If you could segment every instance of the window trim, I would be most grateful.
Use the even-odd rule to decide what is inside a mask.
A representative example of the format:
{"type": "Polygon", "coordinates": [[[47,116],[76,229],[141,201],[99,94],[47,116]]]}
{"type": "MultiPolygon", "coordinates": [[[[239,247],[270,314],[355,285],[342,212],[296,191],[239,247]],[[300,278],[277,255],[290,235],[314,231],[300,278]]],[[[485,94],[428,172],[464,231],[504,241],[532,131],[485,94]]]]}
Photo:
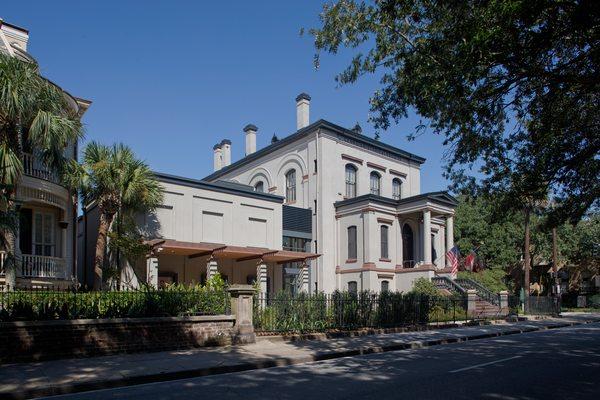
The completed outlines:
{"type": "Polygon", "coordinates": [[[347,260],[356,260],[358,251],[357,236],[357,225],[347,226],[347,260]],[[351,235],[351,231],[354,233],[351,235]],[[353,238],[353,241],[350,239],[353,238]]]}
{"type": "Polygon", "coordinates": [[[392,181],[392,197],[394,200],[398,200],[402,199],[402,183],[401,179],[395,177],[392,181]],[[394,192],[397,187],[398,189],[398,193],[394,192]]]}
{"type": "Polygon", "coordinates": [[[380,258],[385,260],[389,259],[389,227],[386,225],[380,225],[380,258]]]}
{"type": "Polygon", "coordinates": [[[345,173],[344,179],[345,181],[345,198],[353,198],[357,196],[357,183],[358,169],[354,164],[349,163],[345,165],[344,173],[345,173]],[[354,181],[352,182],[348,179],[349,171],[353,172],[354,181]],[[353,193],[349,193],[349,188],[352,188],[353,193]]]}
{"type": "Polygon", "coordinates": [[[286,172],[285,177],[285,199],[287,204],[291,204],[296,202],[297,198],[297,184],[296,169],[292,168],[286,172]],[[293,177],[293,179],[290,178],[293,177]]]}
{"type": "Polygon", "coordinates": [[[375,171],[371,171],[371,172],[369,176],[369,193],[373,195],[381,196],[381,181],[382,179],[381,174],[375,171]],[[374,190],[374,186],[373,183],[377,181],[377,189],[375,194],[374,190]],[[377,178],[374,182],[373,178],[375,177],[377,178]]]}

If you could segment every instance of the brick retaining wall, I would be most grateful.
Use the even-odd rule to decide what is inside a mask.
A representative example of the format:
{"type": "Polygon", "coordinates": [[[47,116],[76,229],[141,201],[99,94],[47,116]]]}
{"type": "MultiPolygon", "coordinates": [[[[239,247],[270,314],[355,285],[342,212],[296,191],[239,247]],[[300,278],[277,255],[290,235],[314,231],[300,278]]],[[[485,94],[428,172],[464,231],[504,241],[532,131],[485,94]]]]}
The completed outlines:
{"type": "Polygon", "coordinates": [[[107,319],[99,320],[71,320],[8,322],[0,323],[0,362],[21,361],[104,355],[145,351],[158,351],[231,344],[234,333],[235,316],[216,315],[211,316],[140,318],[107,319]]]}

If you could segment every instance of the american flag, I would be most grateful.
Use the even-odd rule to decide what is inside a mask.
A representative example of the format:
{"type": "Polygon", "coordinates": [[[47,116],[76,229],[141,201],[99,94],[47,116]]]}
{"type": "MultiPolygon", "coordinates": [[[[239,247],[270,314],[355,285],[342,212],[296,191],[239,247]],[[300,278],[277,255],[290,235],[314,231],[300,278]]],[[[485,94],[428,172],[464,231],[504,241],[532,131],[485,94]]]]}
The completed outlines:
{"type": "Polygon", "coordinates": [[[460,253],[458,248],[459,247],[455,246],[450,250],[446,253],[446,257],[449,261],[451,266],[451,272],[452,274],[456,274],[458,270],[460,253]]]}

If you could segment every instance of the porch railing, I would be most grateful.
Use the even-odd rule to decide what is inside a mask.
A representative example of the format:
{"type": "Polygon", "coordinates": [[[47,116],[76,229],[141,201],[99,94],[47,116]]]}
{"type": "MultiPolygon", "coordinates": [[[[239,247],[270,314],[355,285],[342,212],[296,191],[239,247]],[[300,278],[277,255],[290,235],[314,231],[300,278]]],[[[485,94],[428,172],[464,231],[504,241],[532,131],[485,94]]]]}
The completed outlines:
{"type": "Polygon", "coordinates": [[[6,256],[6,252],[4,251],[0,251],[0,275],[4,275],[5,273],[4,264],[6,256]]]}
{"type": "Polygon", "coordinates": [[[50,278],[67,279],[69,278],[67,273],[66,262],[64,258],[24,254],[23,253],[21,261],[21,277],[34,278],[50,278]]]}
{"type": "Polygon", "coordinates": [[[59,179],[57,174],[46,166],[41,160],[32,154],[24,153],[23,156],[23,170],[24,174],[30,176],[50,181],[54,183],[60,183],[59,179]]]}

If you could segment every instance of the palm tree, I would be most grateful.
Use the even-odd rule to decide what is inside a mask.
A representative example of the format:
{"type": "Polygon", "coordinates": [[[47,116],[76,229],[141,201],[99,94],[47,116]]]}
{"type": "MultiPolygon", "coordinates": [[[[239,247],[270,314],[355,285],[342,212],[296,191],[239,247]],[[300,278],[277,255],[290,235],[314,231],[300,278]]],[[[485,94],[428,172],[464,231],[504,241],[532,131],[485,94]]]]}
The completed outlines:
{"type": "MultiPolygon", "coordinates": [[[[70,104],[66,93],[40,75],[38,65],[33,62],[26,62],[0,52],[0,211],[7,214],[7,218],[12,219],[8,214],[15,213],[15,195],[23,170],[23,148],[27,145],[33,149],[37,157],[49,168],[61,173],[66,163],[64,151],[68,145],[77,141],[82,135],[82,126],[77,113],[77,107],[70,104]]],[[[14,255],[15,236],[16,230],[5,229],[1,227],[1,243],[9,261],[5,263],[6,282],[9,287],[14,287],[16,280],[16,266],[14,255]]]]}
{"type": "Polygon", "coordinates": [[[98,207],[100,216],[94,263],[94,289],[101,290],[103,282],[103,268],[108,234],[118,213],[134,214],[138,212],[146,212],[154,210],[162,200],[162,188],[147,165],[136,157],[130,148],[122,144],[118,144],[108,147],[92,141],[85,147],[81,165],[73,163],[67,176],[67,180],[71,187],[80,189],[84,206],[94,204],[98,207]]]}

